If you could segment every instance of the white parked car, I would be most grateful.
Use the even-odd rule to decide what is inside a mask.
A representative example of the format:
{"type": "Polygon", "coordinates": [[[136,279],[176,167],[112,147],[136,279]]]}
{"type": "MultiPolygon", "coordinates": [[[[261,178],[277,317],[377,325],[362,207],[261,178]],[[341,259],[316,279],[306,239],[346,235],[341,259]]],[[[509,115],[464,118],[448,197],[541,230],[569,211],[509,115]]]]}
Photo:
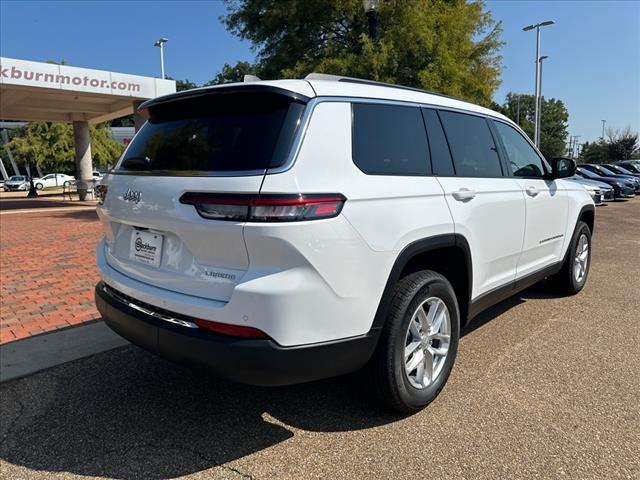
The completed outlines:
{"type": "Polygon", "coordinates": [[[40,178],[34,178],[33,181],[34,185],[37,190],[40,190],[44,188],[59,187],[63,186],[65,182],[75,180],[75,177],[64,174],[58,173],[52,173],[44,176],[40,178]]]}
{"type": "Polygon", "coordinates": [[[566,295],[581,291],[589,273],[595,207],[583,186],[562,179],[575,173],[575,163],[564,158],[547,162],[518,126],[499,113],[463,101],[418,90],[354,79],[312,75],[303,80],[260,81],[192,90],[150,100],[140,107],[149,119],[130,144],[118,165],[100,186],[98,211],[106,236],[96,249],[102,281],[96,287],[96,304],[108,326],[130,341],[168,359],[201,366],[238,381],[261,385],[283,385],[352,372],[362,368],[382,400],[392,408],[409,413],[423,408],[440,393],[454,364],[461,328],[482,310],[549,276],[566,295]]]}

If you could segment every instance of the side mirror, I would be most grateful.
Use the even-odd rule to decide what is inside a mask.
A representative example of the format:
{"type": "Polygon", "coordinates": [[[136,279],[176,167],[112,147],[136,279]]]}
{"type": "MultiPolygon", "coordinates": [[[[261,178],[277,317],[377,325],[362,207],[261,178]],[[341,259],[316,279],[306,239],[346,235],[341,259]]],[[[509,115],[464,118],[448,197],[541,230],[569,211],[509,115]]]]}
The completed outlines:
{"type": "Polygon", "coordinates": [[[567,158],[553,158],[551,161],[552,170],[551,177],[553,179],[566,178],[575,175],[576,171],[576,164],[574,160],[567,158]]]}

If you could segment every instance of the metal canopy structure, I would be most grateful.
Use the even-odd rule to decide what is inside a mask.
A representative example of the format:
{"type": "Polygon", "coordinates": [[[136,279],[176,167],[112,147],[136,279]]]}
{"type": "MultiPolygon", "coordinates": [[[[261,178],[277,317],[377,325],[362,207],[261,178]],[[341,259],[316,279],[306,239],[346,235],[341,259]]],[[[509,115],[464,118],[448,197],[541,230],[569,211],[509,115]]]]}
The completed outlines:
{"type": "Polygon", "coordinates": [[[53,64],[4,58],[0,58],[0,120],[28,120],[61,122],[84,121],[91,123],[97,123],[107,121],[134,113],[134,105],[144,100],[175,92],[175,81],[127,74],[53,64]]]}
{"type": "MultiPolygon", "coordinates": [[[[89,124],[104,122],[135,113],[137,106],[145,100],[176,92],[176,81],[106,71],[0,57],[0,120],[63,122],[73,123],[76,154],[76,176],[79,181],[88,183],[92,177],[92,167],[89,124]]],[[[135,115],[136,130],[145,120],[139,115],[135,115]]],[[[0,164],[2,175],[7,176],[4,166],[0,164]]]]}

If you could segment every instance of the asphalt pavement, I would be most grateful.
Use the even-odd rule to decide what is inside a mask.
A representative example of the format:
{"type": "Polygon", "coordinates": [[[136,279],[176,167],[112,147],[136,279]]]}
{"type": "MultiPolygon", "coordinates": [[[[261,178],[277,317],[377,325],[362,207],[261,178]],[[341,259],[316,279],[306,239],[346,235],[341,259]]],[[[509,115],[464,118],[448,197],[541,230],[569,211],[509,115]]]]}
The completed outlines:
{"type": "Polygon", "coordinates": [[[364,376],[357,374],[304,385],[269,389],[238,385],[170,364],[130,345],[78,360],[0,385],[0,477],[10,479],[104,477],[123,479],[140,478],[286,479],[423,478],[497,479],[515,478],[640,478],[640,198],[598,208],[590,277],[582,294],[568,298],[555,297],[544,285],[531,288],[482,314],[464,331],[452,376],[438,399],[424,411],[409,417],[387,413],[369,400],[364,376]]]}

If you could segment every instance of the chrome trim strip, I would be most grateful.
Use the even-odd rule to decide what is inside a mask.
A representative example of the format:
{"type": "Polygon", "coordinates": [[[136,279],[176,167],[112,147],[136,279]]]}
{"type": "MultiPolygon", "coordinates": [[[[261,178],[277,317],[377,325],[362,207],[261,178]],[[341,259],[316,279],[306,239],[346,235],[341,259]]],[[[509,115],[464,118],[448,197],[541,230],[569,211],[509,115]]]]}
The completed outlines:
{"type": "Polygon", "coordinates": [[[120,295],[117,291],[103,283],[102,287],[104,292],[106,293],[116,300],[131,308],[158,319],[171,323],[194,329],[200,328],[195,323],[175,318],[146,308],[132,302],[120,295]]]}

